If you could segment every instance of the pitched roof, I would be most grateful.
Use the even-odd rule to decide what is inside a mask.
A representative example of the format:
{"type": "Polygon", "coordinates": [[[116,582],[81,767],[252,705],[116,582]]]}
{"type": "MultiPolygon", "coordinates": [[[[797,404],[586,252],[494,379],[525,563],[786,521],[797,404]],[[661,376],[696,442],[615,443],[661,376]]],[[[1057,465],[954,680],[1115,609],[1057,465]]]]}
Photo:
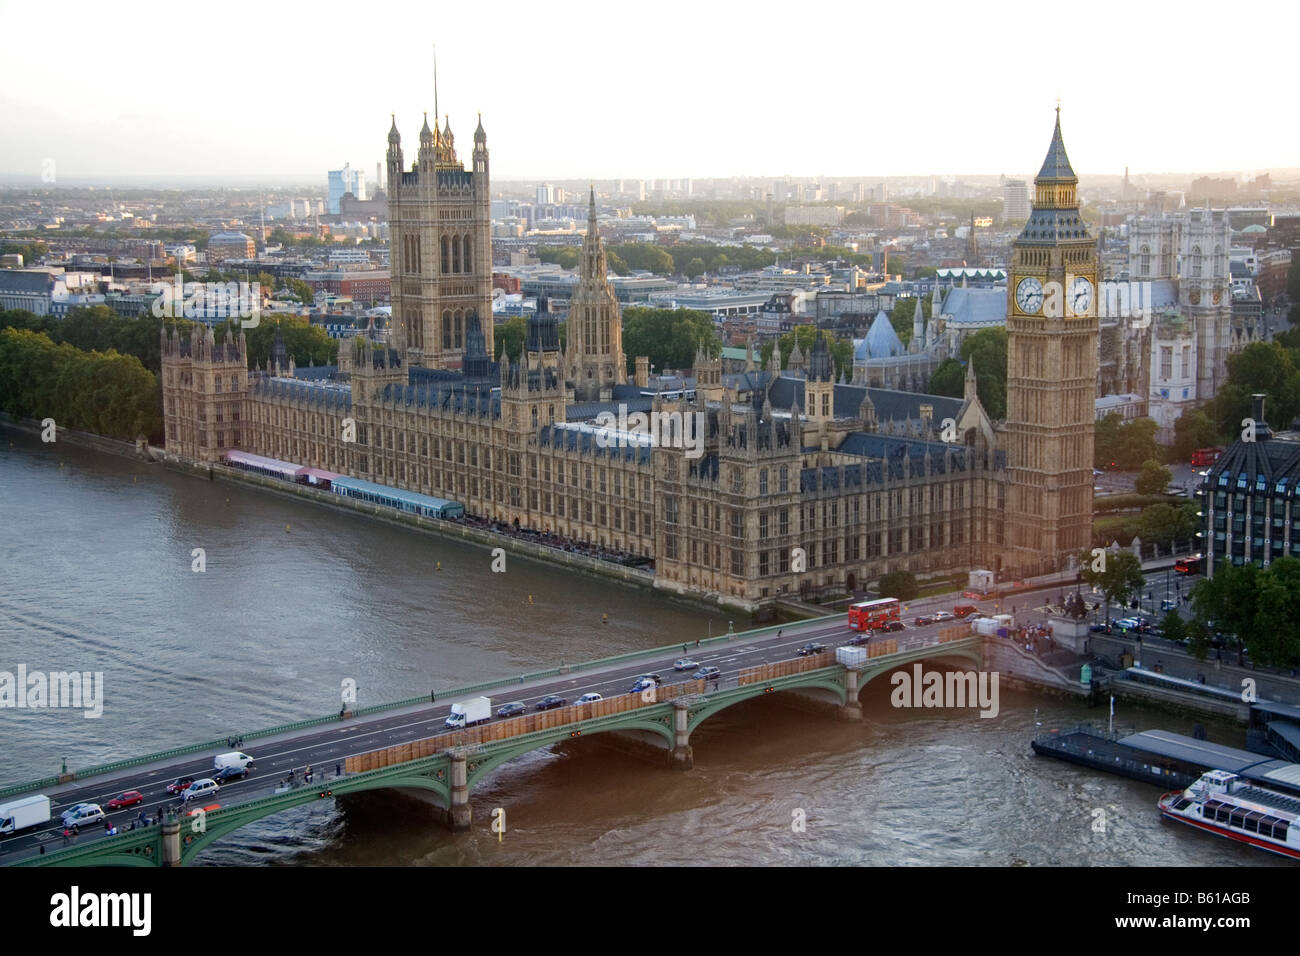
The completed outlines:
{"type": "Polygon", "coordinates": [[[1006,319],[1007,299],[1007,291],[1005,287],[988,289],[956,287],[949,291],[943,303],[942,312],[950,325],[986,326],[1004,324],[1006,319]]]}
{"type": "Polygon", "coordinates": [[[1036,181],[1077,181],[1077,177],[1073,170],[1065,150],[1060,125],[1059,107],[1058,107],[1055,127],[1051,143],[1043,164],[1037,176],[1036,181]]]}
{"type": "Polygon", "coordinates": [[[855,359],[881,358],[906,354],[907,350],[896,332],[890,319],[884,311],[880,311],[874,319],[866,337],[855,350],[855,359]]]}

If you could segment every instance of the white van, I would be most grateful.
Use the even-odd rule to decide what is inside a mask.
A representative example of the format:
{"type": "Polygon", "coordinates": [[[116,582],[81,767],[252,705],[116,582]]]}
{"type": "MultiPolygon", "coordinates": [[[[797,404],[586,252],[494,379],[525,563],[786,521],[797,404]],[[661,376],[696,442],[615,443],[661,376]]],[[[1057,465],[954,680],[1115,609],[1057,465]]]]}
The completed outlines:
{"type": "Polygon", "coordinates": [[[229,752],[217,755],[214,759],[213,770],[220,770],[229,767],[233,767],[243,769],[251,765],[254,759],[252,756],[239,752],[229,752]]]}

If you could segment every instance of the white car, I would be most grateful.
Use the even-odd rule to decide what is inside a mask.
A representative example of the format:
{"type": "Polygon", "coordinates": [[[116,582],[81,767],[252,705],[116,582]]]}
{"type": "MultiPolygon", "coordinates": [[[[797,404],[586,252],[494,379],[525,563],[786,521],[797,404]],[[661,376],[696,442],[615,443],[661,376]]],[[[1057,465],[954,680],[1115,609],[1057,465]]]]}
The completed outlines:
{"type": "Polygon", "coordinates": [[[74,826],[83,827],[89,824],[100,822],[104,819],[104,814],[100,805],[92,803],[82,803],[74,806],[61,814],[62,823],[66,826],[74,826]]]}
{"type": "Polygon", "coordinates": [[[219,786],[216,781],[210,778],[201,778],[194,781],[181,793],[182,802],[188,802],[193,799],[217,793],[219,786]]]}
{"type": "Polygon", "coordinates": [[[684,671],[697,669],[700,665],[697,661],[687,658],[683,658],[675,661],[673,666],[675,671],[684,671]]]}
{"type": "Polygon", "coordinates": [[[601,694],[592,692],[584,694],[574,703],[579,704],[583,704],[598,701],[603,699],[601,694]]]}

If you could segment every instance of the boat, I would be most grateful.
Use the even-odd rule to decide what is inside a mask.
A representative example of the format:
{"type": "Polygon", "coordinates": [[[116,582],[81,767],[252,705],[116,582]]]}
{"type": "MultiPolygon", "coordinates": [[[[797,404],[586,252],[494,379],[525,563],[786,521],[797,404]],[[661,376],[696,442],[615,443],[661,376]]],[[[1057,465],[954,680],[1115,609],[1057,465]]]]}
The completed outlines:
{"type": "Polygon", "coordinates": [[[1255,786],[1232,772],[1210,769],[1186,790],[1166,793],[1157,801],[1162,816],[1231,839],[1294,859],[1300,859],[1300,798],[1255,786]]]}

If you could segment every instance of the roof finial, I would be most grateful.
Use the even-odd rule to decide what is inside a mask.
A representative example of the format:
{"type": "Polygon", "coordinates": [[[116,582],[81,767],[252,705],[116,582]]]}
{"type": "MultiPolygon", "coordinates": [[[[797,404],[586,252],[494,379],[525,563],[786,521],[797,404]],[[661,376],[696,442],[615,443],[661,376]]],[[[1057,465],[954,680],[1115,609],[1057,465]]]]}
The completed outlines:
{"type": "Polygon", "coordinates": [[[436,49],[436,42],[433,46],[433,73],[434,83],[435,105],[435,127],[436,125],[436,117],[439,111],[438,102],[437,60],[436,49]]]}

